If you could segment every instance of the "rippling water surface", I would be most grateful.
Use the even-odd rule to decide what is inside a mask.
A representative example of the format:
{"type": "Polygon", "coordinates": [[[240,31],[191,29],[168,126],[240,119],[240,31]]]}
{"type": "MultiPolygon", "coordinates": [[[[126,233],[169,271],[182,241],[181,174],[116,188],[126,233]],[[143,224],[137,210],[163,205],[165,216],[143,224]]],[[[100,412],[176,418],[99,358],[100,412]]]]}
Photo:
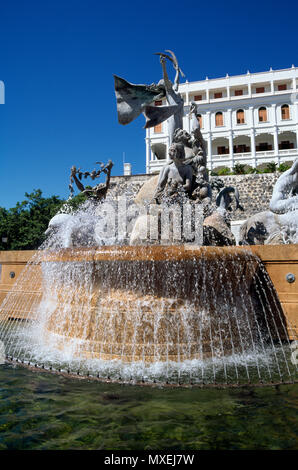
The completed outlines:
{"type": "Polygon", "coordinates": [[[108,384],[68,378],[50,373],[42,373],[8,365],[0,365],[0,449],[47,449],[161,450],[230,449],[298,449],[298,443],[298,384],[276,387],[233,389],[214,389],[156,388],[125,385],[108,384]]]}

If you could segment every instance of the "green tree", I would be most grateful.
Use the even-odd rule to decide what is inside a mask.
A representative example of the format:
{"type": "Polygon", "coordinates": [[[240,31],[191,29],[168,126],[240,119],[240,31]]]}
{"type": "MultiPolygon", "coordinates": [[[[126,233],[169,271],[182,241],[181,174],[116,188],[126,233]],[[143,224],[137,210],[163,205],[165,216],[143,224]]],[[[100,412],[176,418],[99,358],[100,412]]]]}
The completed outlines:
{"type": "Polygon", "coordinates": [[[30,193],[25,193],[26,200],[17,203],[16,206],[8,210],[0,207],[0,250],[16,250],[37,249],[40,244],[44,241],[44,232],[47,228],[49,220],[55,215],[65,201],[61,200],[58,196],[53,196],[49,198],[43,198],[41,189],[37,189],[30,193]],[[6,243],[1,240],[4,238],[8,238],[6,243]]]}

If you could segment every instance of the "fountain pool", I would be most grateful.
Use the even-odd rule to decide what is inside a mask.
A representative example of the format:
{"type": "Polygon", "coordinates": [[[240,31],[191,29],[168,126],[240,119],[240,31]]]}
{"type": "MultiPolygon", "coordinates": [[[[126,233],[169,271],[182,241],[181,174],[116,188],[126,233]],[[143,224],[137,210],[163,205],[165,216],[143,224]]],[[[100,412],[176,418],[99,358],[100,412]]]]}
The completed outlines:
{"type": "MultiPolygon", "coordinates": [[[[150,451],[165,449],[174,453],[198,450],[229,450],[242,449],[261,450],[292,450],[297,449],[297,435],[295,431],[298,402],[297,398],[298,384],[257,388],[253,387],[221,390],[200,388],[156,388],[92,382],[88,380],[79,380],[32,370],[14,365],[5,364],[0,367],[0,393],[1,399],[0,450],[86,450],[90,449],[106,451],[109,456],[110,449],[150,451]]],[[[97,456],[105,456],[103,452],[97,456]]]]}

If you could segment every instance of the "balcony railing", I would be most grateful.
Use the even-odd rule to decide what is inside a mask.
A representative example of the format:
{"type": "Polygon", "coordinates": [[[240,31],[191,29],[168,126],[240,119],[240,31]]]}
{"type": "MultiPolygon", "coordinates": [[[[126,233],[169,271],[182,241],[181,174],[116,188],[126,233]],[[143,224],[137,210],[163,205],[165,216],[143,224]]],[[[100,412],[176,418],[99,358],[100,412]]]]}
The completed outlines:
{"type": "Polygon", "coordinates": [[[156,160],[151,160],[150,162],[150,166],[154,167],[157,166],[163,165],[168,161],[165,159],[154,159],[156,160]]]}
{"type": "MultiPolygon", "coordinates": [[[[218,166],[225,166],[231,168],[235,163],[239,163],[249,165],[253,167],[260,165],[262,163],[267,163],[274,162],[280,164],[287,161],[292,160],[298,156],[298,149],[284,149],[279,151],[277,155],[274,150],[256,152],[254,157],[251,152],[237,153],[233,153],[233,161],[230,154],[212,155],[212,161],[208,155],[207,160],[207,166],[210,170],[218,166]]],[[[154,172],[160,170],[167,162],[166,158],[161,160],[155,159],[157,160],[151,160],[149,163],[150,172],[154,172]]]]}
{"type": "MultiPolygon", "coordinates": [[[[285,90],[267,90],[262,93],[256,93],[252,91],[250,94],[247,89],[246,92],[241,95],[237,95],[237,96],[230,94],[230,96],[227,95],[220,98],[214,98],[210,96],[209,95],[209,99],[207,99],[207,95],[204,99],[196,101],[196,103],[201,104],[213,103],[234,100],[238,100],[250,98],[256,98],[275,95],[279,95],[293,93],[297,91],[295,88],[294,90],[292,86],[290,86],[285,90]]],[[[194,97],[191,97],[190,100],[194,101],[194,97]]],[[[239,85],[239,87],[243,86],[244,85],[239,85]]]]}
{"type": "Polygon", "coordinates": [[[279,152],[280,155],[288,155],[297,154],[298,150],[296,149],[280,149],[279,152]]]}
{"type": "Polygon", "coordinates": [[[217,166],[226,166],[232,168],[233,164],[237,163],[246,164],[254,167],[264,163],[274,162],[278,164],[278,165],[282,163],[295,158],[298,157],[298,149],[286,149],[282,150],[279,150],[278,154],[273,150],[256,152],[254,157],[251,152],[241,153],[234,153],[232,158],[231,154],[216,155],[212,155],[212,161],[208,155],[207,164],[208,168],[214,168],[217,166]]]}

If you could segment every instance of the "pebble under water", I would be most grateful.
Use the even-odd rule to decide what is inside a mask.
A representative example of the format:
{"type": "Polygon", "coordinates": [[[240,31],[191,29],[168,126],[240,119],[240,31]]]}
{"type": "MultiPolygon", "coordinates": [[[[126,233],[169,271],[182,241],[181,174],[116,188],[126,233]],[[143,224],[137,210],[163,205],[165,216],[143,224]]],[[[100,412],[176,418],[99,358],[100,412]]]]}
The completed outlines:
{"type": "Polygon", "coordinates": [[[298,448],[297,430],[298,384],[265,387],[263,388],[247,387],[239,389],[217,389],[150,387],[99,383],[86,380],[71,379],[58,375],[33,371],[21,367],[5,364],[0,366],[0,450],[27,450],[31,449],[54,450],[162,450],[233,450],[238,449],[293,450],[298,448]]]}

